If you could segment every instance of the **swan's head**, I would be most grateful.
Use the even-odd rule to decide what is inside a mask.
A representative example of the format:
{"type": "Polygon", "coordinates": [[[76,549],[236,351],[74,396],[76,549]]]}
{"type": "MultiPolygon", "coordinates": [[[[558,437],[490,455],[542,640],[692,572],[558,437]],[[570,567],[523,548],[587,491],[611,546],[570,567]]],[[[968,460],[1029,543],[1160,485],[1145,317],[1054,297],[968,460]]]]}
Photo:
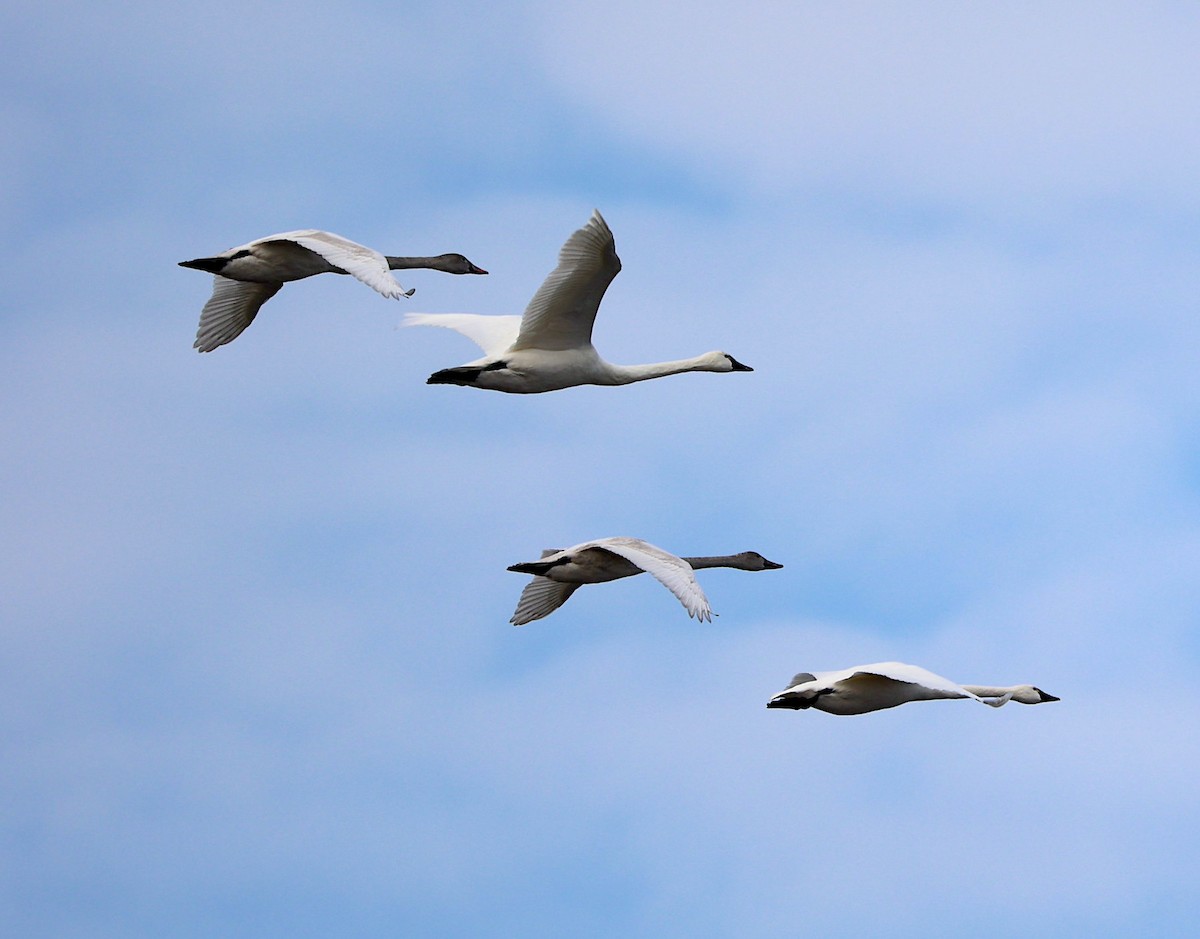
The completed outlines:
{"type": "Polygon", "coordinates": [[[701,356],[700,369],[718,372],[730,372],[735,371],[750,372],[754,369],[741,363],[726,353],[719,351],[713,351],[701,356]]]}
{"type": "Polygon", "coordinates": [[[1014,690],[1011,700],[1024,704],[1036,704],[1059,701],[1060,698],[1050,695],[1035,686],[1029,685],[1020,685],[1014,690]]]}
{"type": "Polygon", "coordinates": [[[769,560],[759,553],[754,551],[746,551],[735,556],[737,560],[737,564],[739,568],[749,571],[757,571],[782,569],[783,565],[769,560]]]}
{"type": "Polygon", "coordinates": [[[450,253],[439,256],[439,262],[443,265],[441,269],[445,272],[455,274],[471,274],[486,275],[487,271],[475,265],[464,256],[457,253],[450,253]]]}

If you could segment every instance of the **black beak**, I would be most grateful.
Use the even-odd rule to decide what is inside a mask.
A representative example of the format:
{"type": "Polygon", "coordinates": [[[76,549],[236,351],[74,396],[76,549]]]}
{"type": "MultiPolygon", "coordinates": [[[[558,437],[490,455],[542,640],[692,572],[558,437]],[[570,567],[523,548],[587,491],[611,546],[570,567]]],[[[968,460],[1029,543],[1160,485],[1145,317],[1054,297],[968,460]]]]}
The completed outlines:
{"type": "Polygon", "coordinates": [[[739,362],[731,356],[726,356],[729,358],[731,365],[733,371],[737,371],[752,372],[754,369],[739,362]]]}
{"type": "Polygon", "coordinates": [[[771,561],[764,559],[764,569],[769,570],[780,569],[784,568],[782,564],[771,561]]]}
{"type": "Polygon", "coordinates": [[[1040,699],[1040,703],[1055,702],[1060,701],[1060,698],[1048,694],[1038,689],[1037,689],[1040,699]]]}
{"type": "Polygon", "coordinates": [[[811,701],[794,694],[783,693],[773,698],[766,704],[767,708],[788,709],[799,710],[811,707],[811,701]]]}

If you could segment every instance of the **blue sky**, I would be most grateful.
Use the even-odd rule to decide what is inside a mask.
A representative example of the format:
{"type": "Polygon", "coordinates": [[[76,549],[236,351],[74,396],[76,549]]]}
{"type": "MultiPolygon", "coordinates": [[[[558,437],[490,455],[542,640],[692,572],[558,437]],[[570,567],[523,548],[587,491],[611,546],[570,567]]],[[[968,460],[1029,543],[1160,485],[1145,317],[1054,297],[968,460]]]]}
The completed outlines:
{"type": "Polygon", "coordinates": [[[857,929],[871,935],[1022,930],[1057,936],[1190,935],[1197,917],[1200,463],[1197,279],[1200,15],[1190,4],[884,5],[612,3],[580,9],[562,4],[208,4],[192,11],[134,2],[118,12],[73,2],[5,10],[0,159],[7,339],[0,351],[0,637],[0,930],[22,936],[734,936],[857,929]],[[624,264],[597,320],[596,347],[617,363],[673,359],[721,347],[757,370],[522,397],[424,385],[428,373],[477,355],[461,336],[396,328],[404,311],[518,313],[593,207],[605,212],[624,264]],[[410,272],[413,299],[392,304],[343,277],[287,285],[238,341],[202,357],[190,348],[209,279],[175,262],[300,226],[326,228],[396,255],[460,251],[493,273],[483,279],[410,272]],[[517,629],[507,624],[524,580],[504,568],[548,548],[616,534],[637,535],[683,555],[757,550],[787,566],[771,575],[709,570],[700,577],[719,618],[699,625],[648,577],[582,590],[554,617],[517,629]],[[1040,708],[931,703],[851,719],[765,709],[793,673],[888,659],[910,661],[965,683],[1034,682],[1063,700],[1040,708]]]}

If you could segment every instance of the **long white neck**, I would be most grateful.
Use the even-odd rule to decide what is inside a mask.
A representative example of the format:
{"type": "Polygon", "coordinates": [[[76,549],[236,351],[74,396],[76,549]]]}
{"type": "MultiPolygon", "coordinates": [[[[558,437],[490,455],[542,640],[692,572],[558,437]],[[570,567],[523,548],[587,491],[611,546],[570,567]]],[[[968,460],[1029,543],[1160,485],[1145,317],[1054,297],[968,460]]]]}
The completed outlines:
{"type": "Polygon", "coordinates": [[[1018,690],[1019,686],[1000,687],[988,686],[962,685],[964,689],[980,697],[1002,697],[1006,695],[1010,696],[1018,690]]]}
{"type": "Polygon", "coordinates": [[[711,361],[706,354],[686,359],[657,363],[627,366],[606,363],[607,379],[602,384],[622,385],[692,371],[715,371],[711,366],[711,361]]]}
{"type": "Polygon", "coordinates": [[[735,555],[728,556],[690,557],[681,558],[694,569],[725,568],[748,570],[751,569],[746,558],[735,555]]]}
{"type": "Polygon", "coordinates": [[[1019,686],[1005,687],[962,685],[964,689],[982,699],[984,703],[996,708],[1001,707],[1009,702],[1020,688],[1019,686]]]}

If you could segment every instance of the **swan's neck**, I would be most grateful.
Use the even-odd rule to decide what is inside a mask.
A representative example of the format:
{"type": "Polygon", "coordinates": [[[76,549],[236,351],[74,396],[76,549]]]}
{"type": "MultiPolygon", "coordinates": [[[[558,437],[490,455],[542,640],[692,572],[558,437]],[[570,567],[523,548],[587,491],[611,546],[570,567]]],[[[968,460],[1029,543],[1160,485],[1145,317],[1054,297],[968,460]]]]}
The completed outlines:
{"type": "Polygon", "coordinates": [[[1017,686],[1005,687],[962,685],[965,690],[985,700],[985,702],[995,707],[999,707],[1013,699],[1014,694],[1021,689],[1017,686]]]}
{"type": "Polygon", "coordinates": [[[961,686],[969,692],[980,697],[1001,697],[1012,694],[1019,689],[1015,686],[1005,687],[966,685],[961,686]]]}
{"type": "Polygon", "coordinates": [[[608,364],[608,380],[604,384],[622,385],[696,370],[713,371],[706,356],[697,356],[689,359],[629,366],[608,364]]]}
{"type": "Polygon", "coordinates": [[[721,567],[746,569],[744,560],[734,556],[712,556],[710,557],[684,557],[683,559],[694,569],[720,568],[721,567]]]}
{"type": "Polygon", "coordinates": [[[444,256],[426,257],[401,257],[385,256],[390,270],[421,269],[446,270],[448,262],[444,256]]]}

